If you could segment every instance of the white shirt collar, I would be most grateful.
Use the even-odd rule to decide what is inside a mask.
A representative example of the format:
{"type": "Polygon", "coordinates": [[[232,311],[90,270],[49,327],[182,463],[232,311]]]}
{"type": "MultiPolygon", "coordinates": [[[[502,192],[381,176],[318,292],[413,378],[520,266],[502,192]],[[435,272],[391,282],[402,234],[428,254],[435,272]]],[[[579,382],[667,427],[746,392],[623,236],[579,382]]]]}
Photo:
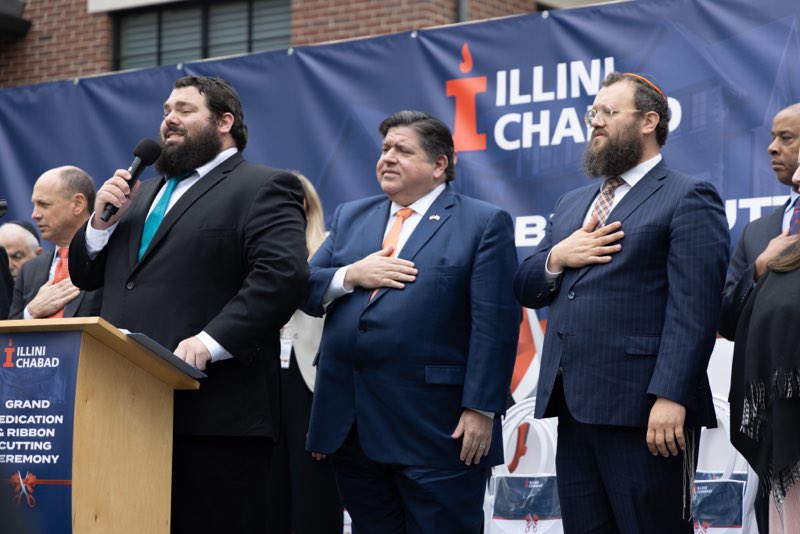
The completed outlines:
{"type": "Polygon", "coordinates": [[[219,153],[215,158],[194,170],[199,176],[201,178],[207,174],[213,169],[232,156],[238,151],[238,147],[231,147],[219,153]]]}
{"type": "Polygon", "coordinates": [[[394,216],[397,211],[405,207],[411,208],[415,213],[421,215],[425,214],[432,204],[444,190],[446,186],[446,182],[440,184],[431,191],[408,206],[402,206],[392,201],[390,209],[390,216],[394,216]]]}
{"type": "Polygon", "coordinates": [[[663,159],[660,153],[654,157],[639,164],[621,174],[620,176],[630,187],[634,186],[663,159]]]}

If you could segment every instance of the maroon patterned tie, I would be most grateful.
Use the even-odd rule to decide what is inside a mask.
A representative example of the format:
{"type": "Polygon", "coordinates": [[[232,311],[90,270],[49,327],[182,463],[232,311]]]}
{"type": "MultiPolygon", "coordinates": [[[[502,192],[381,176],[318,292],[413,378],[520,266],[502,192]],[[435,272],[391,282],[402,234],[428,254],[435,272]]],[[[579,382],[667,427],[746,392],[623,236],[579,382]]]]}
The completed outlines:
{"type": "Polygon", "coordinates": [[[592,213],[599,222],[598,226],[604,226],[612,208],[615,190],[625,182],[621,177],[613,177],[606,180],[603,187],[600,195],[595,202],[592,213]]]}
{"type": "Polygon", "coordinates": [[[797,197],[794,203],[793,212],[790,219],[789,224],[789,230],[788,235],[794,235],[800,233],[800,204],[797,202],[800,201],[800,197],[797,197]]]}

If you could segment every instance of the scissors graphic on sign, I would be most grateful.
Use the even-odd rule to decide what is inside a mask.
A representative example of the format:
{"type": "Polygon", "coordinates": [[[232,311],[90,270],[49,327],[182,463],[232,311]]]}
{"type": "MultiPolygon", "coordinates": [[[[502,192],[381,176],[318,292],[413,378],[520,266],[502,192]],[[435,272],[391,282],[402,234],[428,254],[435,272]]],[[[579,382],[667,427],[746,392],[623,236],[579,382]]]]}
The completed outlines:
{"type": "Polygon", "coordinates": [[[33,489],[36,483],[36,476],[26,472],[26,478],[21,477],[21,472],[17,471],[16,475],[12,475],[12,481],[15,486],[16,493],[12,500],[18,507],[21,503],[22,497],[24,496],[28,506],[32,508],[36,506],[36,500],[33,494],[33,489]]]}

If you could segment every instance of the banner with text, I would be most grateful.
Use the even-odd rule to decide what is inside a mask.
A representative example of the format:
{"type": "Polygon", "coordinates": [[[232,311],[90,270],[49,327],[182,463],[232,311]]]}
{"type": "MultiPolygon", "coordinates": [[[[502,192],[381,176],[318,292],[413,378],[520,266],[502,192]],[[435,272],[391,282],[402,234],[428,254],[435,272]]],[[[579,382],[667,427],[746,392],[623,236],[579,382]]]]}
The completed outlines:
{"type": "Polygon", "coordinates": [[[3,351],[0,369],[0,480],[0,499],[3,515],[10,514],[6,521],[20,532],[43,533],[71,532],[72,516],[72,464],[75,393],[81,336],[79,332],[64,333],[18,333],[0,336],[3,351]]]}
{"type": "MultiPolygon", "coordinates": [[[[777,111],[800,99],[800,44],[797,7],[786,0],[642,0],[587,8],[539,13],[329,44],[0,90],[0,197],[9,199],[9,218],[29,218],[32,183],[44,170],[69,163],[84,168],[100,183],[132,159],[131,151],[141,137],[157,137],[164,102],[176,78],[185,74],[221,75],[239,90],[251,136],[244,156],[251,160],[301,171],[318,187],[328,218],[339,203],[379,193],[374,171],[382,143],[376,129],[381,120],[399,109],[422,109],[440,117],[453,129],[458,151],[456,190],[504,207],[514,218],[520,258],[528,256],[543,237],[546,222],[560,194],[589,182],[582,172],[582,156],[589,131],[582,120],[606,73],[614,69],[650,74],[668,94],[671,108],[670,137],[662,153],[670,166],[715,184],[724,199],[734,241],[747,222],[784,203],[788,190],[775,179],[767,148],[771,141],[771,120],[777,111]]],[[[541,333],[534,327],[527,335],[535,346],[541,333]]]]}
{"type": "Polygon", "coordinates": [[[245,154],[248,159],[304,172],[318,188],[329,217],[338,203],[378,193],[374,169],[381,142],[376,128],[382,119],[399,109],[422,109],[441,117],[454,131],[459,154],[456,189],[502,206],[515,217],[521,257],[540,241],[545,222],[561,193],[587,183],[580,166],[588,132],[582,118],[607,72],[613,69],[653,75],[671,98],[671,134],[663,153],[669,165],[715,184],[726,201],[729,221],[736,235],[746,222],[784,200],[788,190],[774,179],[768,152],[772,116],[781,108],[800,99],[800,45],[797,9],[784,0],[677,0],[645,1],[535,14],[345,42],[0,90],[0,197],[9,199],[9,218],[29,218],[32,182],[46,169],[66,164],[82,166],[100,183],[132,159],[131,151],[141,137],[157,135],[162,105],[177,77],[189,73],[220,75],[233,83],[242,97],[251,138],[245,154]]]}

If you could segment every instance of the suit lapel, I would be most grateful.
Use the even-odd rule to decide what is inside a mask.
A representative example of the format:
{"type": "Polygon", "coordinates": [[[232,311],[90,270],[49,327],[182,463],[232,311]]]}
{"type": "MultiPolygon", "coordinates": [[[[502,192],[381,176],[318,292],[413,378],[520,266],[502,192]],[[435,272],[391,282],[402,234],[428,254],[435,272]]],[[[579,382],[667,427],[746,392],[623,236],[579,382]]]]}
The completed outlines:
{"type": "Polygon", "coordinates": [[[388,219],[391,204],[388,199],[383,202],[380,202],[370,210],[364,220],[364,238],[362,241],[362,248],[360,257],[365,257],[383,248],[382,245],[388,219]]]}
{"type": "MultiPolygon", "coordinates": [[[[35,271],[32,286],[36,288],[36,291],[43,285],[50,279],[50,271],[55,255],[55,250],[43,254],[46,256],[46,261],[41,262],[41,267],[35,271]]],[[[35,291],[31,296],[31,300],[36,295],[35,291]]]]}
{"type": "MultiPolygon", "coordinates": [[[[569,211],[565,218],[565,223],[562,227],[566,230],[563,235],[557,236],[557,241],[563,240],[577,230],[583,227],[587,212],[592,208],[595,198],[599,195],[602,181],[593,187],[587,187],[583,191],[579,191],[577,197],[573,202],[571,207],[565,208],[569,211]]],[[[567,285],[573,283],[569,280],[579,275],[582,271],[567,270],[564,275],[563,284],[567,285]]]]}
{"type": "Polygon", "coordinates": [[[420,250],[444,224],[451,215],[450,210],[454,203],[454,193],[448,185],[446,188],[432,204],[426,213],[422,214],[421,219],[401,250],[399,257],[405,259],[412,260],[420,250]]]}
{"type": "MultiPolygon", "coordinates": [[[[166,214],[139,263],[145,261],[158,247],[160,243],[176,223],[195,202],[209,191],[218,183],[227,177],[230,172],[244,160],[241,153],[237,152],[201,178],[189,188],[166,214]]],[[[141,228],[137,235],[141,236],[141,228]]],[[[136,254],[138,255],[138,241],[136,254]]]]}
{"type": "Polygon", "coordinates": [[[631,189],[611,212],[607,220],[608,222],[623,221],[648,198],[663,186],[665,178],[667,174],[667,169],[663,159],[650,171],[631,189]]]}
{"type": "Polygon", "coordinates": [[[587,213],[592,207],[595,199],[600,193],[601,182],[594,187],[586,188],[577,198],[574,205],[574,209],[570,209],[566,226],[568,230],[567,235],[582,227],[587,213]]]}
{"type": "Polygon", "coordinates": [[[769,216],[767,226],[772,236],[767,239],[767,241],[780,234],[783,230],[783,225],[784,215],[791,201],[791,197],[779,208],[774,210],[769,216]]]}
{"type": "MultiPolygon", "coordinates": [[[[391,202],[387,199],[384,201],[380,202],[369,211],[364,219],[364,224],[362,230],[364,237],[361,241],[362,247],[359,257],[363,258],[383,248],[382,244],[391,206],[391,202]]],[[[364,302],[363,303],[362,312],[384,292],[386,288],[381,288],[376,296],[373,300],[368,296],[372,294],[372,290],[363,291],[364,302]]]]}
{"type": "Polygon", "coordinates": [[[85,294],[85,291],[81,290],[76,298],[69,302],[65,306],[64,313],[64,317],[75,317],[79,306],[85,294]]]}

